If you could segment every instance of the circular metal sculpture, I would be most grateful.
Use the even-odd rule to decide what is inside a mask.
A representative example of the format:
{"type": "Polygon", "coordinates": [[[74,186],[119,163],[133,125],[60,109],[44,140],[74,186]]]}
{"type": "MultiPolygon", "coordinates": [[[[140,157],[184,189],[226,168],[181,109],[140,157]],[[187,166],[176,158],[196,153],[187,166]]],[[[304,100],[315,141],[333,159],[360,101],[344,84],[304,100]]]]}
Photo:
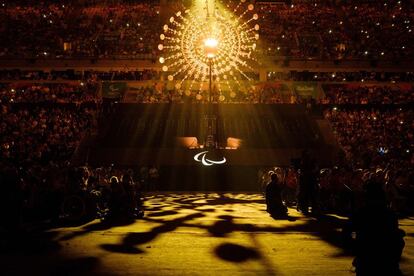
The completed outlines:
{"type": "Polygon", "coordinates": [[[169,24],[163,25],[163,32],[160,36],[161,42],[157,47],[161,52],[160,62],[164,72],[168,72],[168,81],[174,81],[176,89],[195,90],[202,89],[203,83],[209,81],[211,65],[211,77],[220,92],[225,84],[231,91],[235,84],[240,86],[240,80],[250,80],[246,72],[253,70],[251,62],[255,62],[254,54],[259,36],[258,32],[260,27],[257,23],[259,17],[254,11],[254,5],[248,3],[244,0],[238,1],[227,1],[226,5],[214,2],[212,9],[211,0],[202,7],[195,6],[183,12],[179,11],[169,19],[169,24]],[[185,82],[187,87],[182,87],[185,82]]]}

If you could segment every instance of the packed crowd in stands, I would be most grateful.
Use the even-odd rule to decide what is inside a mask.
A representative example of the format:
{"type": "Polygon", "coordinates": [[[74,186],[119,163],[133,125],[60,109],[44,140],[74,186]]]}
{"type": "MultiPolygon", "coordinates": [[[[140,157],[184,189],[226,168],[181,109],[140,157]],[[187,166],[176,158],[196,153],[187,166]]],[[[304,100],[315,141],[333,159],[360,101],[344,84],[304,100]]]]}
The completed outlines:
{"type": "Polygon", "coordinates": [[[53,156],[58,155],[66,159],[70,157],[86,132],[91,130],[92,126],[96,126],[96,105],[97,101],[96,88],[93,84],[77,85],[62,84],[40,85],[33,84],[12,88],[6,85],[0,88],[0,102],[2,115],[0,119],[1,133],[1,143],[2,161],[10,162],[17,165],[21,162],[40,160],[46,162],[55,160],[53,156]]]}
{"type": "MultiPolygon", "coordinates": [[[[8,69],[0,70],[0,80],[8,81],[27,80],[52,81],[67,80],[86,80],[95,81],[99,80],[108,81],[116,81],[120,80],[131,81],[135,81],[160,80],[162,73],[155,70],[146,69],[140,70],[97,71],[91,70],[77,71],[72,69],[62,71],[54,70],[48,71],[34,70],[8,69]]],[[[309,71],[293,71],[271,71],[267,73],[266,81],[302,81],[325,82],[389,82],[393,83],[404,82],[410,82],[414,81],[414,72],[370,71],[352,71],[348,72],[334,71],[317,72],[309,71]]]]}
{"type": "MultiPolygon", "coordinates": [[[[211,101],[215,103],[220,103],[225,104],[229,103],[238,104],[278,103],[299,103],[300,98],[297,94],[289,92],[287,88],[282,86],[278,87],[264,87],[256,88],[252,87],[246,91],[220,91],[214,89],[211,96],[211,101]]],[[[124,98],[124,102],[147,103],[209,103],[209,92],[205,90],[184,90],[159,90],[154,87],[147,87],[134,89],[132,93],[128,95],[124,98]]]]}
{"type": "Polygon", "coordinates": [[[322,101],[322,103],[329,104],[410,104],[414,102],[414,92],[411,86],[404,89],[398,87],[380,86],[358,86],[354,87],[345,85],[324,85],[324,90],[326,97],[322,101]]]}
{"type": "Polygon", "coordinates": [[[8,108],[2,105],[1,134],[2,158],[14,164],[21,164],[30,165],[32,162],[37,163],[46,164],[50,161],[65,161],[70,158],[86,131],[90,130],[93,124],[94,115],[94,111],[88,108],[78,108],[73,110],[69,107],[15,107],[15,106],[8,108]]]}
{"type": "Polygon", "coordinates": [[[291,56],[299,58],[351,59],[380,59],[384,58],[395,59],[412,56],[413,46],[412,16],[410,3],[403,1],[379,1],[366,3],[359,1],[348,1],[337,4],[327,1],[311,1],[309,2],[294,3],[290,5],[265,3],[260,6],[262,22],[261,27],[261,38],[266,43],[262,49],[272,56],[291,56]]]}
{"type": "MultiPolygon", "coordinates": [[[[69,2],[58,5],[50,2],[27,5],[22,1],[14,4],[5,2],[0,10],[0,31],[2,38],[0,45],[0,57],[29,58],[51,58],[74,57],[156,59],[159,35],[165,22],[161,22],[159,2],[147,1],[134,2],[120,1],[104,5],[97,3],[84,6],[78,6],[69,2]]],[[[366,3],[358,1],[350,1],[334,4],[330,1],[304,2],[289,5],[284,3],[280,4],[256,3],[260,18],[261,53],[273,56],[291,56],[297,58],[352,59],[403,59],[413,55],[412,7],[405,1],[379,1],[366,3]]],[[[183,10],[182,3],[175,1],[171,10],[183,10]]]]}
{"type": "Polygon", "coordinates": [[[111,57],[147,58],[155,53],[157,34],[161,28],[159,22],[159,5],[145,3],[106,5],[99,5],[80,7],[69,3],[60,5],[55,4],[45,5],[35,5],[23,6],[6,4],[0,9],[1,21],[0,31],[2,36],[0,47],[0,56],[20,58],[24,57],[45,58],[74,57],[94,57],[98,58],[111,57]]]}
{"type": "Polygon", "coordinates": [[[95,83],[85,83],[72,84],[59,83],[47,84],[21,84],[17,83],[17,84],[4,85],[0,90],[0,102],[3,103],[57,103],[71,103],[82,104],[88,102],[96,103],[98,101],[97,94],[97,87],[95,83]]]}
{"type": "Polygon", "coordinates": [[[336,108],[325,110],[325,116],[331,123],[339,144],[345,155],[339,175],[342,175],[342,183],[335,178],[323,188],[327,190],[331,187],[337,187],[341,189],[362,190],[362,182],[358,178],[368,175],[379,174],[386,190],[390,202],[397,211],[402,211],[412,210],[414,206],[410,203],[414,197],[414,188],[413,184],[414,146],[413,142],[414,134],[414,112],[410,109],[400,108],[396,106],[392,108],[360,108],[340,110],[336,108]],[[354,183],[353,178],[357,178],[354,183]]]}
{"type": "Polygon", "coordinates": [[[403,108],[388,109],[383,110],[377,109],[343,110],[335,109],[325,111],[325,117],[331,122],[339,143],[345,152],[347,159],[360,166],[366,167],[373,166],[393,166],[392,161],[405,162],[395,164],[397,168],[412,167],[414,145],[412,144],[414,133],[413,119],[414,114],[412,110],[403,108]]]}
{"type": "MultiPolygon", "coordinates": [[[[27,84],[15,85],[1,84],[0,89],[0,154],[1,176],[7,184],[15,182],[16,187],[10,186],[5,187],[5,194],[12,193],[12,198],[16,197],[25,203],[13,211],[17,212],[25,206],[38,212],[41,205],[43,215],[50,213],[51,207],[46,205],[51,201],[56,200],[54,192],[57,186],[64,182],[63,178],[58,179],[54,178],[63,170],[68,168],[73,155],[83,138],[89,135],[97,126],[98,99],[96,95],[96,85],[88,82],[83,85],[77,84],[27,84]]],[[[21,219],[20,215],[12,212],[11,214],[21,219]]],[[[9,198],[3,198],[8,202],[9,198]]]]}
{"type": "Polygon", "coordinates": [[[95,71],[91,70],[81,71],[69,70],[61,71],[53,70],[49,71],[35,70],[26,70],[15,69],[11,70],[0,70],[0,80],[8,80],[12,81],[27,80],[50,81],[73,80],[79,80],[98,81],[96,80],[109,81],[121,80],[130,81],[138,81],[153,80],[159,78],[158,73],[154,70],[136,70],[114,71],[95,71]]]}
{"type": "Polygon", "coordinates": [[[395,82],[410,82],[414,81],[414,76],[413,72],[382,72],[368,71],[364,71],[336,72],[333,71],[329,72],[323,72],[301,71],[290,71],[288,72],[268,72],[267,79],[269,81],[306,81],[329,82],[395,82]]]}

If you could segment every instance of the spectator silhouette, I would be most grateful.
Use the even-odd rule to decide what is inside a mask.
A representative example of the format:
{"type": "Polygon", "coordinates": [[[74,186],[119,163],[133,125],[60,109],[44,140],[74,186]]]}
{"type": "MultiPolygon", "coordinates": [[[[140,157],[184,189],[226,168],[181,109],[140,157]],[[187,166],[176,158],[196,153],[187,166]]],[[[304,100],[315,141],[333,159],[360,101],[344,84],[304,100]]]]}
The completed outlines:
{"type": "Polygon", "coordinates": [[[122,184],[123,183],[119,183],[118,179],[116,176],[112,176],[110,179],[111,194],[109,204],[110,215],[114,218],[116,218],[123,215],[126,203],[126,193],[122,184]]]}
{"type": "Polygon", "coordinates": [[[369,180],[365,186],[366,194],[366,203],[350,220],[348,227],[345,231],[349,238],[352,232],[355,232],[355,257],[353,264],[356,270],[356,274],[360,276],[369,275],[402,275],[399,267],[399,263],[405,243],[403,239],[404,231],[398,228],[398,220],[396,214],[387,206],[385,193],[382,187],[382,183],[375,180],[369,180]]]}
{"type": "Polygon", "coordinates": [[[285,205],[284,205],[282,201],[281,194],[282,189],[278,180],[278,176],[275,173],[271,175],[271,180],[268,184],[266,188],[266,198],[267,210],[272,217],[277,218],[282,217],[286,217],[287,215],[287,209],[285,205]]]}
{"type": "Polygon", "coordinates": [[[307,214],[309,211],[309,207],[312,207],[312,213],[317,213],[319,210],[317,202],[317,194],[318,190],[317,185],[317,170],[316,161],[313,159],[308,151],[303,151],[301,160],[300,165],[299,189],[298,194],[298,208],[302,213],[307,214]]]}
{"type": "Polygon", "coordinates": [[[122,182],[121,182],[123,189],[125,192],[125,198],[126,202],[125,203],[127,206],[127,210],[129,214],[133,214],[135,210],[137,207],[136,192],[135,185],[130,174],[129,173],[125,173],[122,178],[122,182]]]}

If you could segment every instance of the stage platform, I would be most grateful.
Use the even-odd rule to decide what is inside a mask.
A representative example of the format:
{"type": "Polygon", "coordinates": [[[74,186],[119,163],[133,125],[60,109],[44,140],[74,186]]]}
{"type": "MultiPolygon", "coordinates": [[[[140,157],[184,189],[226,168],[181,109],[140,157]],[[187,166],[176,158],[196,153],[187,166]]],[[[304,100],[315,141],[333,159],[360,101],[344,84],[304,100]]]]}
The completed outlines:
{"type": "Polygon", "coordinates": [[[315,157],[316,162],[322,167],[331,165],[338,151],[331,141],[326,141],[326,128],[321,132],[320,125],[305,106],[281,104],[279,105],[215,104],[211,106],[204,104],[118,104],[113,112],[107,114],[100,127],[98,135],[78,152],[77,164],[87,163],[93,166],[112,165],[137,169],[143,166],[154,166],[158,168],[160,177],[158,188],[162,190],[207,190],[258,191],[258,170],[276,166],[287,167],[300,157],[303,150],[309,150],[315,157]],[[209,122],[213,116],[213,131],[216,143],[214,148],[205,148],[209,122]],[[210,161],[202,162],[203,158],[210,161]]]}

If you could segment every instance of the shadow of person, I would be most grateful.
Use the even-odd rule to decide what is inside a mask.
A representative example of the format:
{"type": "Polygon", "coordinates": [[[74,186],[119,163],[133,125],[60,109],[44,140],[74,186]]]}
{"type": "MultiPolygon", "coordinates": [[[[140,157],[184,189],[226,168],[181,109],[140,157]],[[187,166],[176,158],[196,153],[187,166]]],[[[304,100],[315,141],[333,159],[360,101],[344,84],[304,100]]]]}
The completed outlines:
{"type": "Polygon", "coordinates": [[[212,226],[208,227],[207,231],[215,237],[224,237],[226,236],[230,233],[236,230],[237,226],[233,221],[234,216],[225,215],[221,215],[223,216],[219,216],[220,220],[214,223],[212,226]]]}
{"type": "Polygon", "coordinates": [[[239,245],[231,243],[225,243],[220,245],[219,245],[214,251],[217,256],[222,259],[231,262],[239,263],[244,262],[250,259],[257,259],[261,258],[260,253],[254,249],[239,245]]]}

